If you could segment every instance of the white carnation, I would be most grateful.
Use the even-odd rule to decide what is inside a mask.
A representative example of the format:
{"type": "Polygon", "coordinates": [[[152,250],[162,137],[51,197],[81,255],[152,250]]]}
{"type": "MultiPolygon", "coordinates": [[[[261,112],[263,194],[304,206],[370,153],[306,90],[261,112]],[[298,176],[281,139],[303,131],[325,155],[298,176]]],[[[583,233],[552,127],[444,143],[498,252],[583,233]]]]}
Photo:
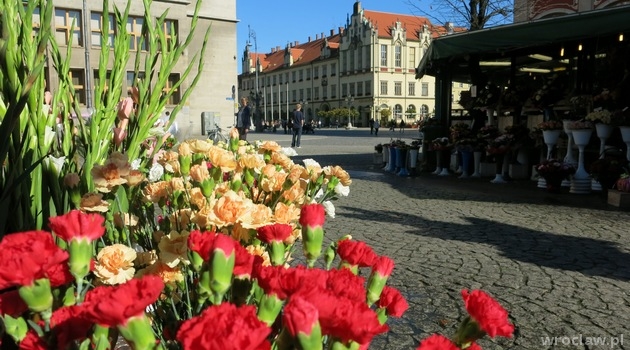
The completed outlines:
{"type": "Polygon", "coordinates": [[[132,171],[133,170],[138,170],[141,164],[141,160],[142,159],[138,158],[134,160],[130,163],[132,171]]]}
{"type": "Polygon", "coordinates": [[[164,168],[158,163],[156,163],[150,168],[148,178],[150,182],[155,182],[160,180],[164,174],[164,168]]]}
{"type": "Polygon", "coordinates": [[[330,201],[324,201],[322,204],[324,208],[327,215],[332,218],[335,218],[335,208],[332,202],[330,201]]]}
{"type": "Polygon", "coordinates": [[[308,167],[321,168],[320,164],[316,161],[314,159],[308,158],[310,159],[304,159],[303,162],[305,167],[308,168],[308,167]]]}
{"type": "Polygon", "coordinates": [[[290,157],[297,156],[298,154],[293,148],[287,147],[282,147],[281,149],[281,153],[288,157],[290,157]]]}
{"type": "Polygon", "coordinates": [[[337,195],[341,196],[345,196],[344,197],[349,195],[350,188],[349,186],[345,186],[340,183],[339,183],[334,187],[334,191],[337,195]]]}

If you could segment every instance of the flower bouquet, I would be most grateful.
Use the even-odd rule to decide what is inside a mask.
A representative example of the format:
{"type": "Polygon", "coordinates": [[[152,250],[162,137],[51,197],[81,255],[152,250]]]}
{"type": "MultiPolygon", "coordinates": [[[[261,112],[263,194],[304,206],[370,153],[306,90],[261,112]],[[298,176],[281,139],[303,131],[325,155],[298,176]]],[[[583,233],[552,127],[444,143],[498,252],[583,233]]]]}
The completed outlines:
{"type": "Polygon", "coordinates": [[[578,121],[573,121],[569,123],[568,128],[571,130],[589,130],[593,129],[593,123],[589,121],[583,120],[576,120],[578,121]]]}
{"type": "Polygon", "coordinates": [[[592,112],[588,114],[585,118],[585,120],[594,124],[611,124],[612,120],[611,118],[612,116],[611,112],[605,109],[599,109],[597,110],[592,112]]]}
{"type": "Polygon", "coordinates": [[[425,130],[426,128],[434,126],[439,126],[439,119],[437,118],[422,118],[418,123],[418,127],[421,132],[425,130]]]}
{"type": "Polygon", "coordinates": [[[539,175],[543,177],[546,181],[548,189],[553,191],[559,189],[562,181],[569,178],[569,176],[575,174],[576,168],[572,164],[563,162],[559,160],[553,159],[547,159],[549,160],[544,160],[539,164],[535,168],[539,175]]]}
{"type": "Polygon", "coordinates": [[[374,146],[375,151],[378,153],[382,153],[383,151],[383,146],[382,144],[378,144],[374,146]]]}
{"type": "Polygon", "coordinates": [[[503,134],[488,141],[488,144],[486,150],[488,154],[493,155],[502,155],[507,153],[511,148],[514,141],[514,135],[510,134],[503,134]]]}
{"type": "Polygon", "coordinates": [[[436,151],[444,151],[449,150],[452,146],[450,142],[448,137],[441,137],[434,139],[431,143],[431,150],[436,151]]]}
{"type": "Polygon", "coordinates": [[[551,121],[541,122],[534,128],[538,131],[562,130],[563,130],[563,124],[561,121],[553,120],[549,120],[551,121]]]}

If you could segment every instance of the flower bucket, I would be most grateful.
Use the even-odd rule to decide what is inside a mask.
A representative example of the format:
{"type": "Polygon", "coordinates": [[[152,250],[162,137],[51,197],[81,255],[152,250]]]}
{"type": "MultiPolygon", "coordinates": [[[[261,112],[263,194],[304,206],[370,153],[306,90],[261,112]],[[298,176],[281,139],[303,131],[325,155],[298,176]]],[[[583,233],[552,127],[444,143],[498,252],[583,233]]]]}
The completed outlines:
{"type": "Polygon", "coordinates": [[[599,123],[595,125],[597,137],[601,139],[606,139],[610,138],[611,134],[612,134],[613,128],[611,125],[600,123],[599,123]]]}
{"type": "Polygon", "coordinates": [[[544,143],[548,145],[553,145],[557,144],[559,136],[560,136],[561,130],[545,130],[544,129],[543,134],[544,143]]]}

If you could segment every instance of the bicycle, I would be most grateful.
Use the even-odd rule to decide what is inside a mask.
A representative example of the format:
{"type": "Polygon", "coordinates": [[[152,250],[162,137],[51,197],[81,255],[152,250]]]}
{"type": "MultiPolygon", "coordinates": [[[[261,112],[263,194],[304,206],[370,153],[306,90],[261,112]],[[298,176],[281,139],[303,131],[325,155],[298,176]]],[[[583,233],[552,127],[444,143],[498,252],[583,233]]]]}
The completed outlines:
{"type": "Polygon", "coordinates": [[[213,141],[214,145],[222,141],[226,143],[227,143],[229,139],[228,138],[225,134],[223,130],[219,125],[215,123],[215,129],[208,130],[208,139],[213,141]]]}

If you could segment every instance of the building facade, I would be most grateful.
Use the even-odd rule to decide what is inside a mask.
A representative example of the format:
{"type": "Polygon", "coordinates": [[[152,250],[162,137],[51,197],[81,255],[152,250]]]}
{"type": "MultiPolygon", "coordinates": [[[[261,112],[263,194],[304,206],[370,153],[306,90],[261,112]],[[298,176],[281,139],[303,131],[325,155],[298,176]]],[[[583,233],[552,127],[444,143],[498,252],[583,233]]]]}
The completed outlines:
{"type": "MultiPolygon", "coordinates": [[[[177,137],[182,138],[193,137],[202,134],[201,116],[203,112],[211,112],[221,125],[230,123],[234,112],[232,89],[237,85],[236,42],[236,0],[203,0],[200,5],[199,18],[193,40],[174,67],[168,79],[167,89],[171,89],[194,57],[199,55],[206,30],[211,25],[210,34],[202,71],[198,71],[195,64],[192,72],[175,92],[166,106],[167,110],[180,103],[183,95],[196,75],[202,75],[196,87],[177,116],[179,131],[177,137]],[[220,48],[222,55],[215,54],[220,48]]],[[[93,100],[94,83],[98,81],[99,58],[101,47],[101,29],[103,21],[102,1],[53,0],[52,30],[61,51],[65,52],[68,46],[72,47],[70,62],[71,68],[70,72],[78,100],[89,115],[93,100]]],[[[191,17],[195,10],[196,0],[153,0],[151,11],[156,18],[168,10],[164,28],[167,38],[185,39],[190,31],[191,17]]],[[[147,54],[146,47],[141,41],[145,10],[142,1],[131,1],[129,15],[126,28],[130,36],[131,56],[126,67],[124,89],[130,88],[135,77],[134,63],[138,54],[143,60],[147,54]]],[[[110,12],[110,43],[115,35],[112,10],[115,5],[123,12],[128,1],[112,0],[110,12]]],[[[47,85],[53,91],[59,84],[59,80],[54,69],[50,65],[46,72],[47,85]]],[[[138,75],[142,76],[145,72],[140,71],[138,75]]],[[[38,23],[38,18],[34,18],[34,23],[38,23]]]]}
{"type": "MultiPolygon", "coordinates": [[[[306,43],[292,42],[283,49],[277,47],[264,54],[251,52],[249,45],[243,52],[242,73],[239,77],[239,96],[248,96],[255,106],[257,101],[260,118],[268,123],[278,120],[285,120],[298,102],[302,103],[307,121],[336,122],[332,120],[322,120],[319,112],[339,108],[349,108],[358,111],[358,117],[353,120],[340,120],[341,124],[350,123],[355,126],[367,126],[370,118],[379,118],[383,126],[391,120],[412,123],[434,114],[435,102],[435,82],[433,77],[427,76],[420,80],[415,79],[415,68],[434,37],[448,34],[453,28],[432,25],[426,18],[407,15],[363,10],[359,1],[354,4],[352,15],[348,17],[346,25],[308,39],[306,43]],[[392,112],[388,117],[381,114],[384,109],[392,112]]],[[[456,89],[467,90],[468,84],[457,84],[456,89]]],[[[454,109],[462,108],[455,104],[454,109]]]]}
{"type": "Polygon", "coordinates": [[[588,11],[626,5],[630,4],[630,1],[624,0],[591,0],[585,1],[563,0],[515,0],[514,22],[516,23],[554,17],[588,11]]]}

